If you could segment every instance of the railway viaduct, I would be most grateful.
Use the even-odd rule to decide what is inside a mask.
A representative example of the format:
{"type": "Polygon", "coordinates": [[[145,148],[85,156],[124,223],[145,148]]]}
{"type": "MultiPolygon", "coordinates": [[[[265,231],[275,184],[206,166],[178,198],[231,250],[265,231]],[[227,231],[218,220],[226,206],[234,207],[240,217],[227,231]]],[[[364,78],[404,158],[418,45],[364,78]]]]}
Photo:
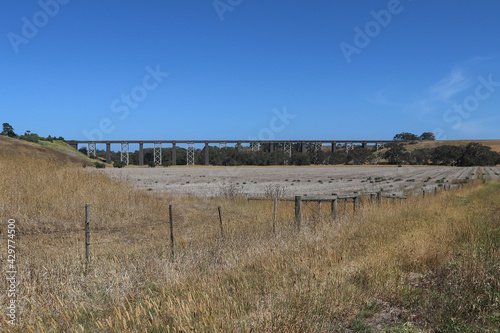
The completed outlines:
{"type": "Polygon", "coordinates": [[[139,165],[144,165],[144,155],[143,150],[144,144],[153,144],[154,154],[154,163],[161,166],[162,160],[161,149],[170,146],[172,148],[172,164],[176,165],[176,148],[178,144],[187,145],[187,165],[195,165],[195,144],[205,144],[205,165],[209,165],[209,144],[217,145],[221,148],[226,147],[230,144],[233,144],[237,150],[241,150],[243,145],[248,145],[252,151],[257,151],[261,149],[261,145],[267,144],[269,152],[273,152],[275,148],[275,144],[282,146],[285,153],[291,156],[293,144],[300,144],[300,151],[305,152],[308,144],[313,145],[315,149],[322,149],[324,144],[331,144],[331,149],[333,153],[339,144],[344,146],[344,150],[349,150],[355,145],[359,145],[365,148],[369,144],[375,145],[377,149],[382,144],[395,142],[392,140],[271,140],[173,140],[130,140],[108,141],[72,140],[66,141],[74,148],[78,151],[79,145],[87,145],[87,155],[96,156],[96,148],[98,144],[106,144],[106,161],[111,164],[111,145],[120,144],[120,157],[121,161],[128,165],[129,163],[129,144],[139,144],[139,165]]]}

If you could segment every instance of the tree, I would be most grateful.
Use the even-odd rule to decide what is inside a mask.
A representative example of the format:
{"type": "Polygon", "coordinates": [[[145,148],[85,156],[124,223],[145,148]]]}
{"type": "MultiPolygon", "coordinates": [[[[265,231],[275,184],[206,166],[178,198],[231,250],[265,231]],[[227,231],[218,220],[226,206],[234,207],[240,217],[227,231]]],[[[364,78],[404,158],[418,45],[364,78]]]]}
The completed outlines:
{"type": "Polygon", "coordinates": [[[419,165],[423,165],[428,164],[428,162],[430,158],[431,150],[427,148],[420,148],[422,149],[417,149],[413,150],[410,154],[410,163],[412,164],[419,165]]]}
{"type": "Polygon", "coordinates": [[[337,150],[329,155],[329,164],[335,164],[333,165],[340,164],[345,164],[347,160],[347,153],[343,150],[337,150]]]}
{"type": "Polygon", "coordinates": [[[401,164],[409,160],[409,154],[404,146],[398,143],[393,143],[389,145],[389,150],[385,152],[384,156],[385,160],[386,158],[390,164],[401,164]]]}
{"type": "Polygon", "coordinates": [[[14,131],[13,127],[8,123],[3,123],[3,130],[0,134],[3,135],[5,135],[9,137],[15,137],[17,136],[14,131]]]}
{"type": "Polygon", "coordinates": [[[370,161],[373,157],[373,153],[368,149],[358,146],[348,152],[347,156],[346,163],[348,163],[352,161],[354,165],[360,165],[365,164],[365,163],[370,161]]]}
{"type": "Polygon", "coordinates": [[[434,133],[430,132],[425,132],[420,135],[419,139],[423,141],[432,141],[436,140],[434,133]]]}
{"type": "Polygon", "coordinates": [[[463,150],[461,156],[457,160],[457,164],[461,166],[487,166],[496,165],[499,155],[497,152],[491,151],[491,147],[485,146],[481,144],[472,142],[467,145],[463,150]]]}
{"type": "Polygon", "coordinates": [[[436,165],[452,165],[452,166],[456,165],[459,158],[461,157],[463,148],[459,146],[445,145],[434,148],[432,151],[430,157],[431,162],[436,165]]]}
{"type": "Polygon", "coordinates": [[[394,136],[394,140],[397,141],[414,141],[419,140],[419,137],[417,135],[410,133],[406,132],[402,132],[402,133],[397,134],[394,136]]]}
{"type": "Polygon", "coordinates": [[[309,155],[306,153],[296,153],[295,155],[294,153],[290,159],[290,163],[288,164],[297,165],[310,165],[311,163],[309,155]]]}

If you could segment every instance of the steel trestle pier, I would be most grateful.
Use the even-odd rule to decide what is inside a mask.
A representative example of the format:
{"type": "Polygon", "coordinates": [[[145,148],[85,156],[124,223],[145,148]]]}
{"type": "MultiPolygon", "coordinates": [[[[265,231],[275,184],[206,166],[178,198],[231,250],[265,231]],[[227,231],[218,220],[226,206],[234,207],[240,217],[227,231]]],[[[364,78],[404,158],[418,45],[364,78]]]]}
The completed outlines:
{"type": "Polygon", "coordinates": [[[165,140],[68,140],[67,143],[77,150],[79,145],[87,145],[87,152],[88,156],[97,156],[97,144],[105,144],[106,148],[106,162],[111,163],[111,145],[120,144],[120,161],[128,165],[130,161],[129,156],[129,148],[130,144],[135,144],[139,145],[139,165],[144,165],[144,144],[153,145],[153,163],[156,165],[161,165],[163,161],[162,150],[167,146],[172,147],[172,165],[177,165],[177,149],[178,145],[185,145],[186,153],[186,165],[194,165],[196,162],[195,156],[196,150],[195,145],[204,144],[204,164],[209,166],[209,145],[216,146],[221,149],[233,146],[238,151],[245,149],[256,152],[263,149],[271,153],[277,149],[282,149],[288,158],[294,153],[300,152],[304,153],[311,149],[313,151],[324,150],[324,145],[331,145],[331,152],[333,153],[339,149],[348,151],[357,146],[364,148],[373,148],[377,150],[384,144],[397,142],[393,140],[165,140]],[[244,144],[248,146],[243,147],[244,144]]]}

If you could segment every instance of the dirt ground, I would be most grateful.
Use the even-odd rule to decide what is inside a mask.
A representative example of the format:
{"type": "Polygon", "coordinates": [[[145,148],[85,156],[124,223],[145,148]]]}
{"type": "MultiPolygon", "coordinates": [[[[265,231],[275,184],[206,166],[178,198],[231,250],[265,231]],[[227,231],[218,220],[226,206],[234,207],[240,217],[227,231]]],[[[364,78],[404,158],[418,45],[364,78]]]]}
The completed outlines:
{"type": "MultiPolygon", "coordinates": [[[[148,190],[166,192],[177,195],[212,197],[227,194],[241,194],[249,196],[263,196],[278,191],[280,195],[289,197],[297,195],[326,195],[348,193],[356,191],[363,192],[377,191],[381,189],[388,192],[401,193],[405,190],[413,188],[425,188],[430,190],[442,183],[451,183],[458,179],[474,178],[477,167],[435,167],[431,166],[419,167],[373,166],[344,166],[270,167],[225,167],[177,166],[173,167],[104,169],[104,172],[114,177],[126,180],[138,187],[148,190]]],[[[482,169],[485,176],[492,179],[500,179],[500,167],[487,167],[482,169]]]]}

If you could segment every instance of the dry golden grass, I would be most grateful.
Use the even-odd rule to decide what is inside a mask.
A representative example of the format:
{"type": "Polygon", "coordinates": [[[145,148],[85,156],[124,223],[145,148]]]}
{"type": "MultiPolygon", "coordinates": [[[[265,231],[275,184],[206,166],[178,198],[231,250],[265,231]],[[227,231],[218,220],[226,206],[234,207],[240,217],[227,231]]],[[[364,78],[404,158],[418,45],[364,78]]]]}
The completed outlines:
{"type": "Polygon", "coordinates": [[[483,145],[491,147],[492,151],[500,152],[500,140],[440,140],[436,141],[422,141],[415,144],[406,144],[406,148],[408,151],[412,151],[416,149],[427,148],[434,148],[438,146],[446,145],[461,146],[465,146],[470,143],[474,142],[479,143],[483,145]]]}
{"type": "MultiPolygon", "coordinates": [[[[229,332],[233,331],[278,332],[314,332],[387,330],[472,331],[499,327],[499,239],[500,185],[477,182],[460,190],[444,192],[422,199],[412,198],[399,206],[386,201],[382,207],[372,206],[365,199],[363,209],[355,214],[351,212],[335,221],[317,215],[317,206],[304,207],[305,221],[299,233],[293,226],[293,204],[280,201],[277,234],[271,233],[272,203],[259,201],[248,203],[241,199],[201,199],[172,197],[134,189],[129,185],[112,180],[102,173],[87,171],[68,162],[0,151],[0,198],[2,222],[9,218],[17,219],[21,231],[26,234],[18,239],[19,323],[14,328],[2,321],[0,329],[21,332],[101,331],[120,332],[229,332]],[[92,204],[92,262],[89,272],[85,268],[83,234],[84,203],[92,204]],[[175,257],[171,259],[167,220],[169,203],[174,206],[175,257]],[[217,206],[223,206],[224,238],[220,237],[217,206]],[[72,234],[57,235],[60,231],[72,234]]],[[[5,320],[6,292],[0,294],[1,318],[5,320]]],[[[2,279],[0,289],[6,290],[6,280],[2,279]]],[[[0,255],[5,263],[6,249],[0,255]]]]}

